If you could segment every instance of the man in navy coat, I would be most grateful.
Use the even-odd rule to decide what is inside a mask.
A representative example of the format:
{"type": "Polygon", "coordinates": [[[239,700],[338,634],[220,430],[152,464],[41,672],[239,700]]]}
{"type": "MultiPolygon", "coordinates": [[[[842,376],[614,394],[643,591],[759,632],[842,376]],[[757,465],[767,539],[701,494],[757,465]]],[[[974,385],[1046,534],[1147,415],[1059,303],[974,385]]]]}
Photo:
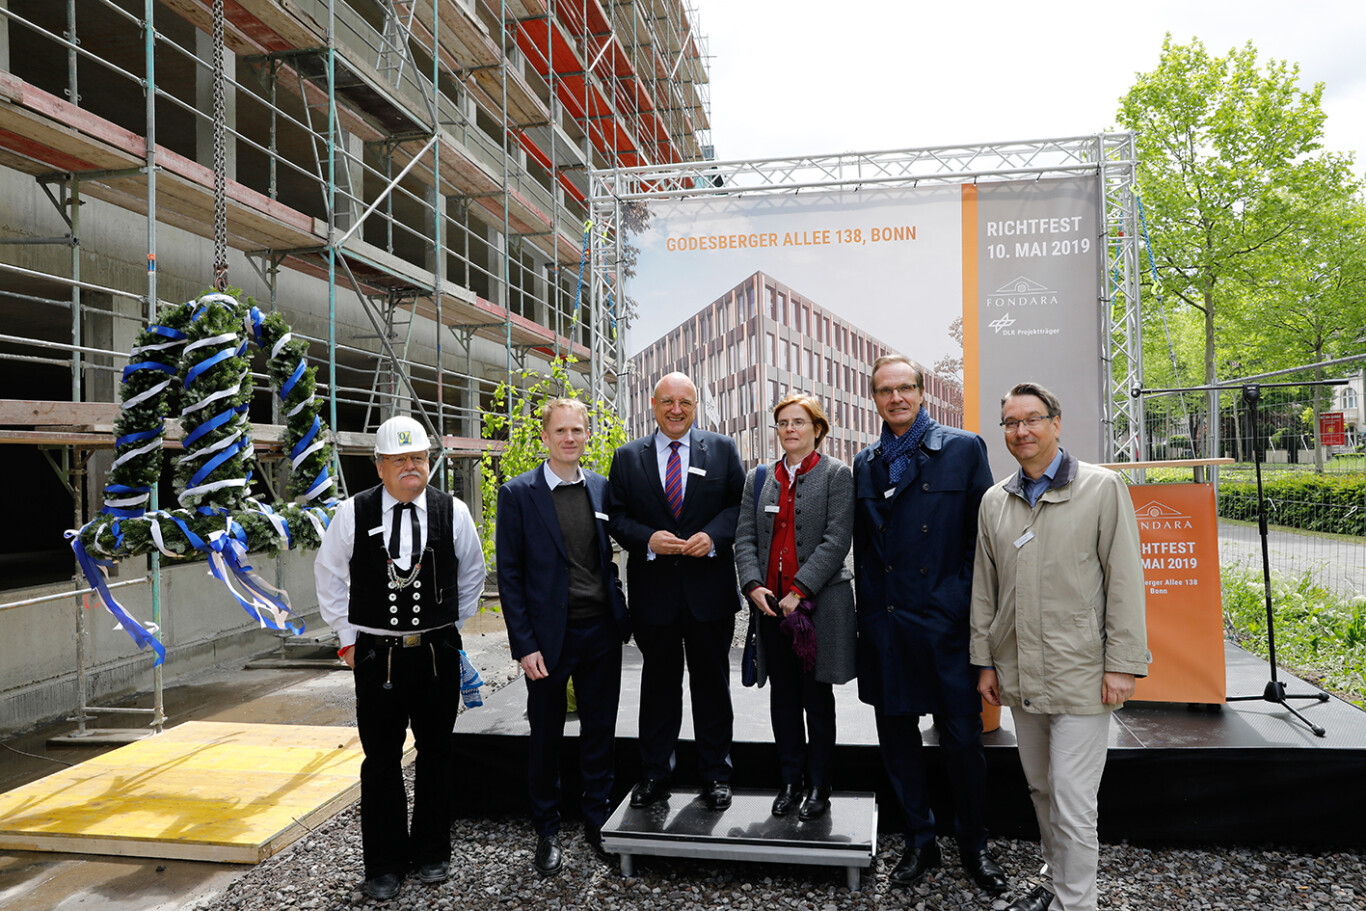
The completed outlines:
{"type": "Polygon", "coordinates": [[[614,764],[614,737],[621,682],[622,643],[629,638],[629,621],[606,530],[606,478],[579,466],[589,431],[586,405],[575,399],[554,399],[541,406],[542,438],[549,456],[542,465],[507,482],[499,489],[496,535],[499,594],[513,656],[519,660],[526,678],[530,739],[528,765],[533,824],[538,837],[534,866],[543,877],[561,869],[559,752],[565,722],[567,680],[574,681],[580,724],[579,745],[585,839],[600,859],[612,860],[602,847],[601,829],[609,814],[614,764]]]}
{"type": "Polygon", "coordinates": [[[919,717],[932,714],[955,806],[954,831],[965,870],[980,887],[996,895],[1008,889],[1007,877],[987,849],[984,816],[986,762],[981,737],[981,700],[976,688],[978,670],[969,663],[969,610],[978,508],[984,493],[992,484],[985,445],[977,435],[937,424],[923,407],[923,377],[919,367],[898,354],[875,360],[871,377],[877,410],[884,421],[881,439],[859,453],[854,464],[856,504],[854,542],[858,634],[857,668],[860,699],[874,707],[883,762],[907,820],[906,850],[889,877],[895,886],[913,885],[941,861],[926,785],[919,717]]]}
{"type": "Polygon", "coordinates": [[[632,792],[631,806],[641,808],[667,796],[682,715],[682,674],[686,656],[703,801],[713,810],[731,805],[731,747],[733,715],[729,690],[729,655],[739,603],[732,549],[745,475],[732,439],[694,428],[697,389],[685,374],[670,373],[656,383],[651,402],[658,430],[616,450],[610,472],[608,508],[612,535],[628,553],[627,582],[634,636],[643,658],[639,730],[643,778],[632,792]]]}

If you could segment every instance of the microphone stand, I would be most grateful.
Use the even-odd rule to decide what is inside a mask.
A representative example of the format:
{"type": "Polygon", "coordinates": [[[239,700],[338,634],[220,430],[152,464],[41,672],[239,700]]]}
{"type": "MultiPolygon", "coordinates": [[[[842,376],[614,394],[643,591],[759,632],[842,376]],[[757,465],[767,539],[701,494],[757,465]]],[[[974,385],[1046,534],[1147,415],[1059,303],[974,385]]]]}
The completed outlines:
{"type": "MultiPolygon", "coordinates": [[[[1255,440],[1259,426],[1259,407],[1262,388],[1343,385],[1348,381],[1339,379],[1298,383],[1246,384],[1241,385],[1242,401],[1247,406],[1256,480],[1258,523],[1261,548],[1270,677],[1261,695],[1226,696],[1226,702],[1261,701],[1279,705],[1304,724],[1318,737],[1326,737],[1325,728],[1312,722],[1289,704],[1289,700],[1314,700],[1320,703],[1328,702],[1328,693],[1300,694],[1287,694],[1284,683],[1279,680],[1276,660],[1275,623],[1269,562],[1268,525],[1262,478],[1260,450],[1255,440]]],[[[1131,391],[1135,399],[1141,395],[1177,392],[1221,390],[1237,388],[1229,385],[1214,385],[1177,389],[1147,390],[1137,387],[1131,391]]]]}
{"type": "MultiPolygon", "coordinates": [[[[1273,607],[1268,545],[1268,526],[1261,469],[1260,449],[1256,442],[1262,385],[1253,383],[1242,386],[1242,399],[1247,408],[1254,460],[1257,490],[1258,523],[1261,547],[1267,626],[1267,638],[1270,669],[1270,678],[1260,696],[1226,696],[1226,702],[1249,701],[1262,701],[1279,705],[1306,725],[1318,737],[1326,736],[1325,728],[1312,722],[1290,705],[1288,700],[1315,700],[1321,703],[1328,702],[1328,695],[1322,692],[1311,694],[1287,694],[1284,684],[1278,678],[1275,648],[1275,619],[1273,607]]],[[[1316,385],[1312,383],[1296,384],[1282,383],[1271,386],[1316,385]]]]}

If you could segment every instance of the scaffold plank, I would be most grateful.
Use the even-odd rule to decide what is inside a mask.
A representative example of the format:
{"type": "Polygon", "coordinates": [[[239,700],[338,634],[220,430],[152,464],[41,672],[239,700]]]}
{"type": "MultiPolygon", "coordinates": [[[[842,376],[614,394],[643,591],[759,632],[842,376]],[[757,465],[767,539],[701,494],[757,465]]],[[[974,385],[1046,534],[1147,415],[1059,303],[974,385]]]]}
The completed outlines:
{"type": "Polygon", "coordinates": [[[204,722],[192,721],[102,755],[0,795],[0,848],[159,857],[234,863],[256,863],[279,851],[349,805],[358,793],[362,751],[354,728],[204,722]]]}

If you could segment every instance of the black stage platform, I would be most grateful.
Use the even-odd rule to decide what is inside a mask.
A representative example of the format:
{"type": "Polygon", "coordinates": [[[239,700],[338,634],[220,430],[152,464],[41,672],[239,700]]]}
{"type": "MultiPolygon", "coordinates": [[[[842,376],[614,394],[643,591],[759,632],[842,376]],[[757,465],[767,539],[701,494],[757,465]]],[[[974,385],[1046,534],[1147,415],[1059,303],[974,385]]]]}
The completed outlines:
{"type": "MultiPolygon", "coordinates": [[[[1366,713],[1334,697],[1326,703],[1299,700],[1294,705],[1328,733],[1321,739],[1277,705],[1259,701],[1226,704],[1220,708],[1133,702],[1116,715],[1101,793],[1101,838],[1169,843],[1276,843],[1304,846],[1361,846],[1361,820],[1366,817],[1366,713]]],[[[455,730],[458,809],[465,815],[527,814],[525,685],[517,681],[489,697],[482,708],[460,714],[455,730]]],[[[883,773],[871,709],[858,701],[855,683],[836,688],[839,733],[834,786],[840,791],[876,791],[882,831],[898,832],[904,824],[883,773]]],[[[777,791],[777,765],[768,716],[768,691],[741,687],[738,677],[739,650],[732,657],[735,729],[733,786],[777,791]]],[[[989,826],[996,836],[1038,836],[1019,761],[1009,711],[999,730],[985,736],[989,768],[989,826]]],[[[627,646],[618,726],[616,800],[624,798],[639,774],[636,734],[640,654],[627,646]]],[[[1262,694],[1270,675],[1266,662],[1226,643],[1228,695],[1262,694]]],[[[687,704],[674,784],[680,787],[698,786],[687,704]]],[[[572,715],[566,727],[565,794],[577,794],[577,725],[572,715]]],[[[929,718],[923,723],[933,789],[948,794],[929,718]]],[[[1289,693],[1318,693],[1315,687],[1282,673],[1289,693]]],[[[577,813],[577,800],[565,800],[566,817],[577,813]]],[[[936,808],[942,824],[949,816],[946,807],[936,808]]]]}

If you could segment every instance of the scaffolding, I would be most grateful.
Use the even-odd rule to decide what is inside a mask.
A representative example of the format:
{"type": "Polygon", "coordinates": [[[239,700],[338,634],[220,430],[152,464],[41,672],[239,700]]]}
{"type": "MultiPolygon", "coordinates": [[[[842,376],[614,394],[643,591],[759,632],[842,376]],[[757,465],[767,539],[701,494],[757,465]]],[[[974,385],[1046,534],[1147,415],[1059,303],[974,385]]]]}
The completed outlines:
{"type": "MultiPolygon", "coordinates": [[[[1142,460],[1144,425],[1141,403],[1130,393],[1142,385],[1138,250],[1139,238],[1134,190],[1136,158],[1132,132],[1003,143],[734,161],[699,160],[683,163],[600,169],[594,172],[590,202],[595,223],[613,228],[594,248],[592,259],[593,312],[608,312],[623,295],[626,230],[618,230],[631,207],[651,200],[885,188],[906,188],[1095,174],[1100,178],[1105,275],[1100,303],[1105,310],[1102,367],[1106,385],[1102,399],[1107,461],[1142,460]]],[[[603,358],[604,369],[625,369],[620,359],[603,358]]]]}
{"type": "MultiPolygon", "coordinates": [[[[0,218],[0,367],[12,402],[0,418],[5,450],[40,447],[73,497],[76,528],[90,517],[91,454],[108,447],[117,380],[132,335],[154,321],[159,306],[195,295],[213,282],[205,239],[226,233],[228,282],[248,289],[307,339],[340,453],[367,452],[370,431],[395,411],[411,412],[435,431],[447,469],[432,476],[460,495],[484,449],[480,417],[499,385],[567,356],[586,393],[609,402],[616,399],[617,327],[613,303],[591,296],[585,263],[592,245],[614,242],[609,219],[595,227],[588,203],[592,171],[694,161],[710,151],[706,47],[689,0],[52,0],[0,0],[0,188],[9,200],[32,198],[24,213],[0,218]],[[214,176],[226,177],[225,210],[214,218],[214,176]],[[219,110],[208,102],[215,80],[226,89],[219,110]],[[214,160],[214,128],[224,131],[221,160],[214,160]]],[[[251,409],[258,439],[269,440],[280,415],[263,394],[251,409]]],[[[154,605],[159,605],[162,575],[154,558],[147,573],[154,605]]]]}

